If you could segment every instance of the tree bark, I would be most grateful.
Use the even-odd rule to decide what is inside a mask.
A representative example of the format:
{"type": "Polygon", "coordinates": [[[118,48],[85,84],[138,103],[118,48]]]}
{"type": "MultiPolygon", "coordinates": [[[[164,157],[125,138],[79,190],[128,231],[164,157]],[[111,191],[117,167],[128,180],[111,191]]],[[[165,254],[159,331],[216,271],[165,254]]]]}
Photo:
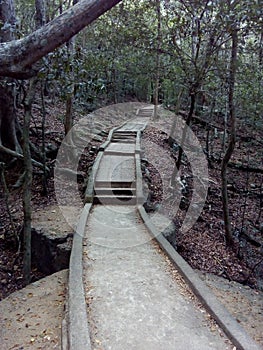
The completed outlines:
{"type": "Polygon", "coordinates": [[[160,75],[160,59],[161,39],[161,9],[160,0],[156,0],[157,23],[157,42],[156,61],[156,75],[155,82],[154,101],[154,108],[153,119],[157,121],[158,115],[159,93],[160,75]]]}
{"type": "Polygon", "coordinates": [[[69,40],[86,26],[91,23],[101,15],[121,1],[122,0],[82,0],[49,23],[22,39],[3,43],[0,44],[0,75],[5,76],[14,77],[20,79],[26,79],[35,75],[39,68],[35,64],[44,56],[56,48],[69,40]]]}
{"type": "MultiPolygon", "coordinates": [[[[75,53],[75,37],[73,37],[68,41],[67,45],[68,57],[68,61],[67,63],[69,67],[69,72],[68,76],[69,80],[69,84],[67,93],[66,102],[66,111],[64,123],[65,135],[68,134],[71,129],[73,125],[73,110],[75,85],[74,78],[75,78],[74,73],[74,69],[72,63],[75,53]]],[[[79,0],[73,0],[73,4],[75,5],[78,1],[79,0]]]]}
{"type": "Polygon", "coordinates": [[[185,140],[187,129],[189,126],[191,122],[192,118],[194,114],[196,99],[196,92],[191,92],[190,95],[190,99],[191,103],[190,104],[190,108],[186,121],[186,125],[183,131],[182,139],[181,144],[179,150],[178,158],[176,164],[177,169],[180,169],[182,159],[183,151],[183,147],[185,140]]]}
{"type": "Polygon", "coordinates": [[[169,138],[168,139],[168,143],[170,147],[173,147],[174,142],[175,142],[174,138],[174,134],[176,130],[177,124],[177,120],[176,116],[177,116],[180,110],[182,94],[183,94],[183,88],[181,88],[177,97],[177,102],[176,104],[174,114],[175,112],[175,118],[172,125],[169,138]]]}
{"type": "MultiPolygon", "coordinates": [[[[23,137],[23,147],[24,165],[23,188],[23,206],[24,218],[23,225],[24,223],[23,232],[23,272],[24,282],[29,285],[31,278],[31,246],[32,214],[31,199],[32,177],[32,173],[33,169],[31,156],[30,145],[30,138],[29,134],[31,117],[32,111],[32,104],[34,99],[36,88],[37,82],[37,78],[35,77],[30,80],[29,84],[28,93],[25,100],[24,105],[24,114],[23,137]]],[[[35,0],[36,16],[35,20],[36,24],[36,28],[40,28],[45,22],[45,5],[43,0],[35,0]]],[[[42,132],[43,132],[44,125],[42,125],[42,132]]],[[[44,169],[45,167],[45,161],[44,163],[44,169]]],[[[42,124],[44,119],[43,116],[42,124]]],[[[44,174],[45,176],[45,169],[44,174]]]]}
{"type": "Polygon", "coordinates": [[[259,56],[259,65],[262,66],[263,66],[263,27],[260,35],[259,51],[258,58],[259,56]]]}
{"type": "Polygon", "coordinates": [[[31,198],[32,176],[32,164],[30,148],[29,135],[30,124],[31,116],[31,112],[32,104],[35,93],[35,87],[37,80],[35,79],[31,79],[29,88],[28,95],[25,100],[24,105],[24,114],[23,137],[23,145],[24,163],[25,173],[23,187],[23,207],[24,217],[23,240],[23,275],[25,283],[28,284],[30,283],[31,266],[31,212],[32,214],[31,205],[31,198]]]}
{"type": "Polygon", "coordinates": [[[233,153],[235,147],[236,139],[236,120],[234,100],[235,83],[237,64],[238,37],[237,28],[233,28],[231,33],[232,39],[231,58],[230,65],[229,88],[229,94],[228,99],[231,128],[230,139],[228,147],[222,161],[221,170],[222,192],[222,198],[223,212],[225,228],[225,233],[226,241],[227,245],[232,246],[234,243],[232,232],[231,225],[229,210],[228,194],[227,189],[227,167],[233,153]]]}
{"type": "Polygon", "coordinates": [[[35,18],[36,25],[36,29],[40,28],[44,26],[46,22],[46,11],[45,2],[42,0],[35,0],[36,17],[35,18]]]}
{"type": "MultiPolygon", "coordinates": [[[[6,79],[0,78],[0,145],[4,144],[9,148],[19,152],[20,148],[16,136],[15,124],[16,112],[14,102],[14,90],[15,82],[11,79],[6,79]]],[[[15,10],[13,0],[2,0],[0,3],[0,22],[2,23],[0,31],[0,43],[7,42],[14,40],[15,27],[16,21],[15,14],[15,10]]]]}
{"type": "Polygon", "coordinates": [[[0,5],[0,19],[1,23],[0,36],[0,43],[7,42],[14,39],[15,26],[16,24],[15,9],[13,0],[1,0],[0,5]]]}
{"type": "Polygon", "coordinates": [[[192,118],[192,117],[194,114],[196,99],[196,92],[191,92],[190,95],[191,100],[189,113],[188,113],[185,126],[184,127],[182,134],[181,144],[179,146],[178,158],[175,165],[171,178],[171,186],[173,187],[175,186],[175,182],[176,176],[181,166],[182,158],[183,154],[183,150],[187,132],[187,130],[191,122],[192,118]]]}
{"type": "Polygon", "coordinates": [[[13,85],[13,81],[3,81],[0,77],[0,145],[4,145],[9,148],[17,152],[22,151],[17,140],[16,133],[15,122],[16,116],[16,112],[14,104],[13,85]]]}

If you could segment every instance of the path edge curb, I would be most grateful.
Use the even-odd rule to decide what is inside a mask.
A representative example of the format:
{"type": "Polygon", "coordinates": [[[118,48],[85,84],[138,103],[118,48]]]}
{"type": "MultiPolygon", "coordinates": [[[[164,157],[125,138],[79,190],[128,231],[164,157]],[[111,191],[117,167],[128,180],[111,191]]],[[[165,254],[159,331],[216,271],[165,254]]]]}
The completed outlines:
{"type": "Polygon", "coordinates": [[[92,205],[91,203],[86,203],[83,209],[76,230],[74,234],[72,247],[69,266],[69,273],[68,288],[66,308],[66,318],[62,327],[63,329],[62,350],[91,350],[91,343],[90,339],[88,317],[85,296],[83,278],[83,266],[82,259],[83,239],[87,221],[92,205]]]}
{"type": "Polygon", "coordinates": [[[230,314],[226,308],[222,305],[209,288],[199,277],[191,267],[177,252],[174,248],[157,229],[146,212],[143,206],[138,206],[138,211],[145,225],[150,233],[155,239],[164,252],[165,252],[184,278],[187,283],[206,309],[216,321],[238,350],[263,350],[238,323],[234,317],[230,314]]]}

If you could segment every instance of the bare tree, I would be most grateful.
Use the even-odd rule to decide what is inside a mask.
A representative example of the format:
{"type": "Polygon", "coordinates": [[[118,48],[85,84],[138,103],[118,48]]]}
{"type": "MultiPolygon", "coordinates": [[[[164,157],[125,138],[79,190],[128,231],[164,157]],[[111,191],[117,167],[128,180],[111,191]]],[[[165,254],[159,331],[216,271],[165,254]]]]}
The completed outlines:
{"type": "Polygon", "coordinates": [[[227,186],[227,167],[233,153],[235,147],[236,139],[236,118],[234,98],[235,84],[237,65],[238,38],[238,31],[235,24],[231,28],[231,37],[232,41],[231,54],[230,68],[229,81],[229,90],[228,99],[230,122],[230,140],[222,162],[221,169],[222,191],[222,199],[225,230],[226,241],[228,245],[232,246],[234,242],[233,239],[231,225],[229,212],[229,208],[227,186]]]}
{"type": "Polygon", "coordinates": [[[35,92],[36,79],[31,79],[29,88],[27,96],[24,103],[24,114],[23,137],[23,144],[24,166],[25,170],[24,174],[23,189],[23,208],[24,216],[23,239],[23,274],[24,280],[26,284],[30,283],[31,265],[31,198],[32,176],[32,164],[29,139],[29,134],[31,115],[32,103],[34,98],[35,92]]]}
{"type": "MultiPolygon", "coordinates": [[[[34,100],[37,82],[37,76],[30,79],[29,86],[26,97],[24,103],[24,112],[23,135],[23,147],[24,165],[23,188],[23,210],[24,214],[23,241],[23,274],[24,280],[26,284],[30,283],[31,277],[31,231],[32,215],[31,200],[32,178],[32,163],[30,147],[30,141],[29,134],[33,100],[34,100]]],[[[43,0],[35,0],[35,6],[36,12],[35,23],[36,29],[44,25],[45,21],[45,4],[43,0]]]]}
{"type": "Polygon", "coordinates": [[[158,112],[159,95],[160,83],[160,53],[162,37],[161,32],[161,5],[160,0],[156,0],[155,3],[156,3],[157,23],[157,41],[156,60],[156,69],[155,80],[154,99],[154,112],[153,119],[156,120],[158,116],[157,114],[158,112]]]}

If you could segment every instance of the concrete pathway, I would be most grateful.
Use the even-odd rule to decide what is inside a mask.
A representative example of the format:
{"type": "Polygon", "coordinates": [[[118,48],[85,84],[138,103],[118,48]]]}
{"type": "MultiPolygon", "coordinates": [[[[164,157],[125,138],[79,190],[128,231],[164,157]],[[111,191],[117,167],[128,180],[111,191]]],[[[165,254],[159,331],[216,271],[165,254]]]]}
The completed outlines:
{"type": "Polygon", "coordinates": [[[69,272],[68,311],[64,322],[67,326],[63,340],[63,350],[175,350],[226,350],[230,349],[255,350],[259,348],[201,282],[190,267],[159,233],[159,224],[165,222],[161,217],[156,228],[140,205],[143,201],[141,172],[139,155],[140,151],[140,135],[153,111],[150,107],[139,110],[136,114],[136,118],[117,129],[113,129],[106,144],[101,150],[93,169],[94,176],[88,186],[88,201],[83,210],[77,229],[78,235],[74,236],[69,272]],[[187,280],[192,289],[237,346],[233,346],[186,286],[182,276],[187,280]],[[154,235],[156,240],[151,240],[154,235]]]}
{"type": "Polygon", "coordinates": [[[139,146],[138,139],[140,130],[144,129],[152,110],[152,108],[139,111],[137,117],[114,132],[110,143],[104,151],[95,180],[95,192],[97,200],[101,205],[93,206],[90,213],[84,237],[83,266],[83,276],[91,343],[92,349],[102,350],[161,350],[188,349],[217,350],[232,349],[228,340],[220,335],[219,331],[212,331],[205,312],[201,312],[189,299],[189,295],[183,295],[182,290],[174,276],[175,272],[167,262],[167,259],[155,243],[151,239],[150,235],[139,217],[136,206],[131,205],[132,201],[119,203],[115,200],[124,196],[128,189],[131,189],[130,200],[138,193],[138,187],[136,163],[136,150],[139,146]],[[113,196],[118,192],[117,199],[113,196]]]}
{"type": "Polygon", "coordinates": [[[92,348],[99,350],[145,350],[196,350],[216,350],[233,349],[225,338],[221,336],[218,331],[210,329],[206,313],[195,307],[187,295],[182,295],[182,291],[180,286],[173,276],[173,272],[168,264],[167,260],[152,241],[149,234],[140,220],[135,207],[129,206],[112,206],[95,206],[92,210],[88,221],[84,243],[84,279],[92,348]]]}

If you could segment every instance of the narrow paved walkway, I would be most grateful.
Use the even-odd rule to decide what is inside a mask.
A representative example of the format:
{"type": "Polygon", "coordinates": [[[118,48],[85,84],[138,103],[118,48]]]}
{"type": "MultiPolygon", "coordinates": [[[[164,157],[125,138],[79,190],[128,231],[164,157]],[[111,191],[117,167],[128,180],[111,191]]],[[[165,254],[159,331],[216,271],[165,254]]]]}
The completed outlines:
{"type": "Polygon", "coordinates": [[[84,254],[84,280],[90,328],[90,333],[93,349],[108,350],[175,350],[207,350],[217,350],[232,349],[219,334],[217,331],[211,331],[205,314],[194,306],[187,296],[182,295],[181,289],[174,277],[163,254],[159,252],[139,218],[135,208],[130,206],[112,206],[95,206],[89,219],[86,232],[84,254]]]}
{"type": "MultiPolygon", "coordinates": [[[[114,203],[119,205],[126,204],[137,204],[137,194],[138,190],[136,174],[136,152],[139,148],[139,133],[145,129],[149,118],[141,117],[135,118],[113,132],[110,142],[106,147],[99,164],[98,170],[96,174],[94,186],[95,196],[95,203],[110,204],[114,203]]],[[[137,167],[139,166],[137,162],[137,167]]]]}
{"type": "Polygon", "coordinates": [[[132,193],[129,198],[132,198],[136,189],[132,183],[136,182],[135,143],[127,132],[135,133],[145,126],[145,118],[152,111],[148,109],[143,111],[137,119],[117,130],[113,137],[113,141],[105,151],[95,181],[95,192],[99,203],[106,204],[93,206],[88,220],[84,242],[83,262],[84,270],[84,282],[92,348],[99,350],[175,350],[209,350],[220,350],[231,349],[229,342],[216,331],[210,328],[206,313],[195,307],[187,295],[183,295],[182,290],[164,256],[153,241],[140,219],[136,206],[113,202],[114,192],[117,196],[127,196],[128,188],[132,193]]]}

